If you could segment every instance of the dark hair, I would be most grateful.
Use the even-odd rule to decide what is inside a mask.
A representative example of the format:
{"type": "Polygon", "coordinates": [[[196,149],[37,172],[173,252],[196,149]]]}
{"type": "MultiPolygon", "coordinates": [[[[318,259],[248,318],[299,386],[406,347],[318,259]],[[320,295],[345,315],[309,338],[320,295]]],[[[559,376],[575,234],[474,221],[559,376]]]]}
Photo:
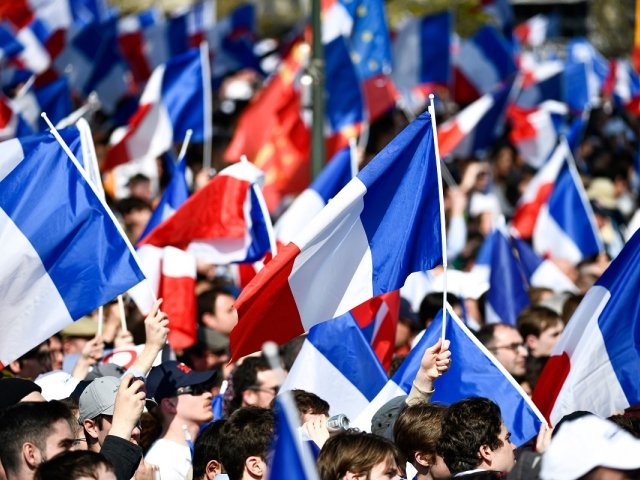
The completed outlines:
{"type": "Polygon", "coordinates": [[[631,434],[636,438],[640,438],[640,417],[629,416],[620,414],[610,416],[608,419],[623,429],[631,434]]]}
{"type": "Polygon", "coordinates": [[[418,452],[424,453],[430,456],[430,461],[434,463],[438,442],[442,429],[442,424],[447,408],[445,405],[418,403],[420,404],[410,405],[404,408],[399,415],[394,425],[394,439],[395,443],[407,461],[413,464],[415,463],[415,454],[418,452]]]}
{"type": "Polygon", "coordinates": [[[309,414],[329,415],[330,406],[329,403],[314,393],[298,389],[291,390],[291,392],[298,411],[300,415],[309,414]]]}
{"type": "Polygon", "coordinates": [[[321,449],[317,462],[320,480],[341,480],[349,472],[358,475],[369,474],[374,466],[390,457],[394,459],[399,466],[400,462],[400,453],[397,447],[390,441],[382,437],[369,433],[353,430],[348,430],[339,433],[329,438],[321,449]]]}
{"type": "Polygon", "coordinates": [[[212,460],[216,460],[220,462],[220,456],[219,447],[221,430],[227,420],[218,420],[213,422],[203,429],[197,438],[194,447],[193,462],[192,460],[193,470],[193,479],[200,479],[205,473],[208,462],[212,460]]]}
{"type": "Polygon", "coordinates": [[[223,295],[234,297],[233,293],[228,288],[220,287],[215,287],[200,293],[197,297],[197,315],[198,323],[202,325],[202,318],[205,313],[210,313],[215,314],[215,305],[218,296],[223,295]]]}
{"type": "MultiPolygon", "coordinates": [[[[423,327],[428,326],[443,306],[443,297],[441,293],[430,293],[425,295],[419,307],[418,316],[423,327]]],[[[455,307],[461,303],[458,297],[450,293],[447,298],[448,303],[453,307],[455,307]]]]}
{"type": "Polygon", "coordinates": [[[150,203],[140,198],[136,197],[126,197],[119,201],[117,205],[117,209],[122,215],[126,215],[134,211],[139,210],[146,210],[151,211],[152,207],[150,203]]]}
{"type": "Polygon", "coordinates": [[[495,450],[504,444],[499,438],[502,422],[499,407],[492,401],[486,398],[473,397],[455,403],[450,406],[445,414],[440,439],[438,443],[438,452],[442,456],[452,475],[465,471],[477,468],[481,463],[479,452],[481,446],[486,445],[495,450]]]}
{"type": "Polygon", "coordinates": [[[541,335],[543,331],[562,322],[561,316],[548,307],[537,305],[533,305],[527,307],[520,312],[517,319],[517,329],[524,340],[528,335],[532,335],[537,338],[541,335]]]}
{"type": "Polygon", "coordinates": [[[97,469],[102,466],[108,471],[115,473],[114,465],[104,456],[99,453],[87,450],[80,450],[78,451],[70,451],[64,452],[41,464],[39,466],[35,474],[35,480],[73,480],[86,477],[98,479],[97,469]]]}
{"type": "Polygon", "coordinates": [[[49,402],[22,402],[5,409],[0,419],[0,461],[7,472],[17,472],[21,466],[22,445],[27,442],[34,444],[38,449],[44,452],[47,438],[50,434],[54,424],[60,420],[68,421],[71,429],[74,418],[68,407],[58,401],[49,402]]]}
{"type": "Polygon", "coordinates": [[[242,406],[242,393],[252,387],[257,385],[257,376],[258,372],[272,369],[264,357],[259,357],[250,357],[245,359],[234,371],[228,384],[225,401],[226,405],[224,405],[225,413],[229,415],[242,406]]]}
{"type": "Polygon", "coordinates": [[[220,431],[219,448],[220,459],[230,480],[241,480],[246,459],[251,456],[256,456],[266,460],[266,454],[274,435],[275,425],[275,418],[272,410],[258,407],[244,407],[235,411],[228,419],[220,431]]]}

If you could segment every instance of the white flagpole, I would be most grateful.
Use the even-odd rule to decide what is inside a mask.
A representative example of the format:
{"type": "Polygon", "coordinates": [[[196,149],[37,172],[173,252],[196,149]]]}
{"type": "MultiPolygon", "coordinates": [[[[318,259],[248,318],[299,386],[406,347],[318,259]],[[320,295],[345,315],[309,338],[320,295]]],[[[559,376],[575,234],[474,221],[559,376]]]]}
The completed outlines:
{"type": "Polygon", "coordinates": [[[441,238],[442,248],[443,270],[443,303],[442,338],[444,342],[446,331],[446,318],[447,296],[447,271],[448,265],[446,243],[446,229],[444,209],[443,189],[437,131],[434,102],[434,94],[429,94],[430,104],[428,108],[431,118],[434,142],[434,146],[438,179],[439,198],[440,206],[440,216],[441,238]]]}
{"type": "Polygon", "coordinates": [[[350,162],[352,178],[356,176],[359,170],[358,150],[357,139],[354,137],[349,139],[350,157],[350,162]]]}
{"type": "Polygon", "coordinates": [[[120,316],[121,328],[123,331],[127,331],[126,315],[123,297],[122,295],[118,295],[117,299],[118,303],[119,312],[120,316]]]}
{"type": "Polygon", "coordinates": [[[191,136],[192,138],[193,131],[192,129],[188,129],[185,134],[185,138],[181,146],[181,149],[178,156],[177,163],[179,163],[183,160],[186,155],[186,152],[190,142],[191,136]]]}
{"type": "Polygon", "coordinates": [[[209,54],[209,43],[205,41],[200,44],[200,52],[202,68],[203,95],[204,109],[203,107],[204,116],[203,120],[204,124],[203,166],[203,169],[208,172],[211,168],[212,144],[212,102],[211,79],[211,70],[209,54]]]}
{"type": "Polygon", "coordinates": [[[104,316],[104,309],[102,305],[98,308],[98,325],[97,332],[96,336],[101,337],[102,337],[103,332],[104,316]]]}

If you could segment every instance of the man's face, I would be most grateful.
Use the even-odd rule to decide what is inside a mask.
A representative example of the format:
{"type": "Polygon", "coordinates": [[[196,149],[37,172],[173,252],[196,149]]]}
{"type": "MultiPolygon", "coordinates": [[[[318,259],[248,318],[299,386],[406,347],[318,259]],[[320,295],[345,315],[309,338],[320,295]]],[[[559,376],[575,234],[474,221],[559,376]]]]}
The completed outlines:
{"type": "Polygon", "coordinates": [[[228,336],[238,322],[238,315],[234,305],[235,300],[232,295],[224,294],[218,294],[215,301],[213,313],[213,319],[215,323],[214,330],[215,330],[228,336]]]}
{"type": "Polygon", "coordinates": [[[61,370],[63,366],[64,354],[63,356],[62,344],[61,340],[55,336],[50,337],[48,342],[49,346],[49,350],[51,359],[51,366],[52,370],[61,370]]]}
{"type": "Polygon", "coordinates": [[[278,381],[278,376],[274,370],[265,370],[257,373],[256,385],[245,392],[244,399],[245,406],[256,406],[264,408],[269,408],[279,389],[280,385],[278,381]]]}
{"type": "Polygon", "coordinates": [[[373,466],[367,477],[370,480],[391,480],[400,478],[400,472],[398,467],[394,458],[388,457],[383,461],[373,466]]]}
{"type": "Polygon", "coordinates": [[[525,372],[525,363],[528,353],[523,343],[523,339],[515,328],[504,325],[499,325],[494,331],[492,346],[489,350],[493,352],[495,356],[510,374],[514,376],[522,376],[525,372]]]}
{"type": "Polygon", "coordinates": [[[213,416],[211,405],[212,396],[211,391],[200,385],[192,387],[184,387],[184,393],[179,393],[183,390],[179,390],[177,407],[177,416],[188,422],[199,425],[212,420],[213,416]]]}
{"type": "Polygon", "coordinates": [[[491,463],[491,469],[500,472],[509,472],[515,464],[515,452],[516,448],[510,439],[511,435],[504,424],[502,424],[499,438],[502,442],[502,445],[493,451],[493,457],[491,463]]]}
{"type": "Polygon", "coordinates": [[[43,452],[41,452],[43,456],[42,461],[45,461],[53,457],[58,454],[71,449],[74,443],[74,436],[71,427],[67,421],[63,419],[60,419],[53,424],[45,443],[45,448],[43,452]]]}
{"type": "Polygon", "coordinates": [[[449,469],[445,463],[443,458],[439,455],[435,455],[435,461],[431,467],[430,470],[431,477],[436,480],[443,479],[447,479],[451,478],[451,473],[449,469]]]}
{"type": "Polygon", "coordinates": [[[564,329],[564,323],[559,319],[558,322],[542,331],[536,342],[535,349],[532,349],[532,355],[535,357],[549,356],[551,353],[560,336],[564,329]]]}

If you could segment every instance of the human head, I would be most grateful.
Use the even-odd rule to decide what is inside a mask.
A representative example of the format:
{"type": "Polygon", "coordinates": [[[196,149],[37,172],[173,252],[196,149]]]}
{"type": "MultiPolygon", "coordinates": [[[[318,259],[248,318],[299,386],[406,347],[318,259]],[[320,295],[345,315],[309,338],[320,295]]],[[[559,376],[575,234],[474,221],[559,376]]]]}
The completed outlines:
{"type": "Polygon", "coordinates": [[[329,416],[330,404],[314,393],[299,389],[293,389],[291,392],[299,414],[300,416],[300,423],[304,424],[314,416],[319,415],[329,416]]]}
{"type": "Polygon", "coordinates": [[[330,437],[325,443],[320,452],[317,463],[321,480],[349,480],[364,477],[368,479],[396,479],[399,473],[400,453],[397,448],[391,441],[373,434],[352,430],[347,430],[330,437]]]}
{"type": "Polygon", "coordinates": [[[273,371],[265,358],[261,357],[251,357],[245,358],[232,374],[230,385],[228,389],[230,399],[226,408],[229,414],[238,408],[245,406],[256,406],[268,408],[277,394],[279,386],[278,375],[273,371]]]}
{"type": "Polygon", "coordinates": [[[196,371],[201,371],[210,370],[227,363],[230,359],[229,352],[229,341],[228,336],[206,327],[200,326],[198,330],[197,342],[193,345],[184,350],[180,358],[182,360],[189,365],[196,371]]]}
{"type": "Polygon", "coordinates": [[[122,215],[122,217],[127,234],[133,241],[137,241],[142,233],[143,233],[151,217],[152,211],[150,203],[142,198],[132,197],[128,197],[121,200],[118,205],[118,210],[122,215]]]}
{"type": "Polygon", "coordinates": [[[31,478],[39,464],[72,447],[74,442],[74,437],[71,426],[71,422],[75,421],[68,407],[57,401],[49,402],[21,402],[6,409],[0,418],[0,460],[6,472],[8,478],[31,478]]]}
{"type": "Polygon", "coordinates": [[[154,398],[158,405],[158,410],[165,426],[175,421],[188,426],[200,425],[211,420],[213,416],[211,408],[211,400],[212,396],[210,387],[215,379],[215,371],[196,372],[183,363],[175,361],[169,361],[152,368],[148,376],[147,383],[148,392],[154,398]]]}
{"type": "Polygon", "coordinates": [[[500,323],[484,325],[476,334],[477,338],[483,343],[486,348],[493,353],[496,358],[505,368],[509,373],[515,377],[521,377],[525,374],[526,366],[525,364],[528,353],[520,333],[511,325],[500,323]]]}
{"type": "Polygon", "coordinates": [[[257,407],[245,407],[237,410],[231,415],[221,429],[219,445],[220,459],[230,480],[239,480],[246,478],[260,479],[267,477],[267,464],[266,455],[273,438],[275,427],[275,420],[273,410],[257,407]]]}
{"type": "Polygon", "coordinates": [[[38,377],[38,375],[51,371],[51,359],[48,341],[45,341],[32,349],[13,362],[9,363],[8,367],[15,376],[32,380],[38,377]]]}
{"type": "Polygon", "coordinates": [[[417,314],[413,310],[409,301],[401,296],[398,321],[395,338],[395,348],[397,349],[409,344],[414,337],[423,326],[417,314]]]}
{"type": "Polygon", "coordinates": [[[129,193],[130,197],[140,199],[146,202],[150,202],[153,196],[152,191],[151,181],[149,177],[141,173],[137,173],[131,177],[127,183],[129,189],[129,193]]]}
{"type": "Polygon", "coordinates": [[[48,343],[51,360],[51,366],[52,370],[62,370],[63,366],[64,355],[63,353],[62,338],[60,334],[55,334],[48,339],[48,343]]]}
{"type": "Polygon", "coordinates": [[[91,479],[100,480],[116,480],[115,470],[113,465],[102,455],[98,453],[85,450],[64,452],[41,464],[36,472],[35,480],[87,480],[91,479]]]}
{"type": "Polygon", "coordinates": [[[547,307],[538,305],[533,305],[522,310],[517,319],[517,328],[525,343],[531,356],[538,357],[549,356],[552,350],[564,329],[564,324],[560,316],[554,311],[547,307]]]}
{"type": "Polygon", "coordinates": [[[442,424],[442,430],[438,446],[438,451],[442,456],[452,475],[479,468],[503,472],[509,472],[515,463],[515,447],[510,440],[510,435],[502,421],[499,407],[492,401],[485,398],[473,397],[455,403],[449,406],[442,424]]]}
{"type": "Polygon", "coordinates": [[[227,420],[219,420],[210,424],[202,430],[195,441],[193,459],[193,480],[210,480],[223,471],[222,464],[220,460],[219,444],[220,442],[220,431],[227,420]]]}
{"type": "Polygon", "coordinates": [[[442,405],[420,403],[405,407],[401,412],[394,425],[394,442],[405,457],[419,472],[429,472],[434,479],[448,478],[452,475],[443,460],[437,453],[437,447],[442,428],[442,424],[447,407],[442,405]]]}
{"type": "Polygon", "coordinates": [[[0,412],[3,409],[24,401],[45,401],[45,398],[41,395],[42,390],[41,387],[34,382],[30,380],[19,378],[5,378],[0,380],[0,412]]]}
{"type": "Polygon", "coordinates": [[[236,297],[234,291],[229,288],[221,287],[216,287],[199,294],[197,299],[198,315],[199,322],[204,326],[225,335],[229,335],[232,330],[238,322],[238,315],[234,305],[236,297]]]}

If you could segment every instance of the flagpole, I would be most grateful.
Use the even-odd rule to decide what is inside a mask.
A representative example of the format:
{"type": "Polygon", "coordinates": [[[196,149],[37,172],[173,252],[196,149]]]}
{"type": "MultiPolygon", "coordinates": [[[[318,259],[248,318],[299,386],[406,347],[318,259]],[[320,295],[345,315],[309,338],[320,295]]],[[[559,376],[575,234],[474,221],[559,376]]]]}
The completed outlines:
{"type": "Polygon", "coordinates": [[[127,331],[127,327],[125,310],[123,297],[122,295],[118,295],[117,299],[121,325],[121,329],[126,332],[127,331]]]}
{"type": "Polygon", "coordinates": [[[312,104],[313,108],[312,115],[312,146],[311,179],[315,179],[322,169],[325,162],[324,125],[324,50],[322,42],[321,27],[321,0],[312,0],[312,57],[309,72],[313,80],[312,93],[312,104]]]}
{"type": "Polygon", "coordinates": [[[434,147],[438,180],[440,215],[441,238],[442,250],[443,272],[443,305],[442,334],[441,332],[442,341],[444,341],[446,333],[446,319],[447,297],[447,274],[448,264],[446,246],[446,230],[444,208],[442,177],[437,131],[434,102],[434,94],[429,95],[430,104],[428,108],[431,118],[432,127],[434,142],[434,147]]]}
{"type": "MultiPolygon", "coordinates": [[[[78,160],[68,146],[48,117],[46,112],[42,112],[41,116],[50,128],[51,133],[72,162],[78,170],[80,174],[87,183],[94,193],[111,219],[117,230],[123,239],[141,272],[140,262],[135,250],[112,211],[102,196],[99,192],[78,160]]],[[[155,292],[148,281],[143,281],[149,288],[153,301],[157,299],[155,292]]]]}
{"type": "Polygon", "coordinates": [[[185,134],[185,138],[181,146],[181,148],[178,156],[177,163],[179,163],[183,160],[186,155],[186,152],[188,147],[193,133],[193,129],[188,129],[185,134]]]}
{"type": "Polygon", "coordinates": [[[211,70],[209,54],[209,47],[207,41],[203,41],[200,45],[200,52],[202,68],[203,95],[204,129],[203,162],[203,169],[208,172],[211,168],[212,144],[212,111],[211,70]]]}
{"type": "Polygon", "coordinates": [[[351,176],[354,177],[356,176],[359,170],[358,151],[357,138],[353,137],[349,139],[350,158],[351,176]]]}

